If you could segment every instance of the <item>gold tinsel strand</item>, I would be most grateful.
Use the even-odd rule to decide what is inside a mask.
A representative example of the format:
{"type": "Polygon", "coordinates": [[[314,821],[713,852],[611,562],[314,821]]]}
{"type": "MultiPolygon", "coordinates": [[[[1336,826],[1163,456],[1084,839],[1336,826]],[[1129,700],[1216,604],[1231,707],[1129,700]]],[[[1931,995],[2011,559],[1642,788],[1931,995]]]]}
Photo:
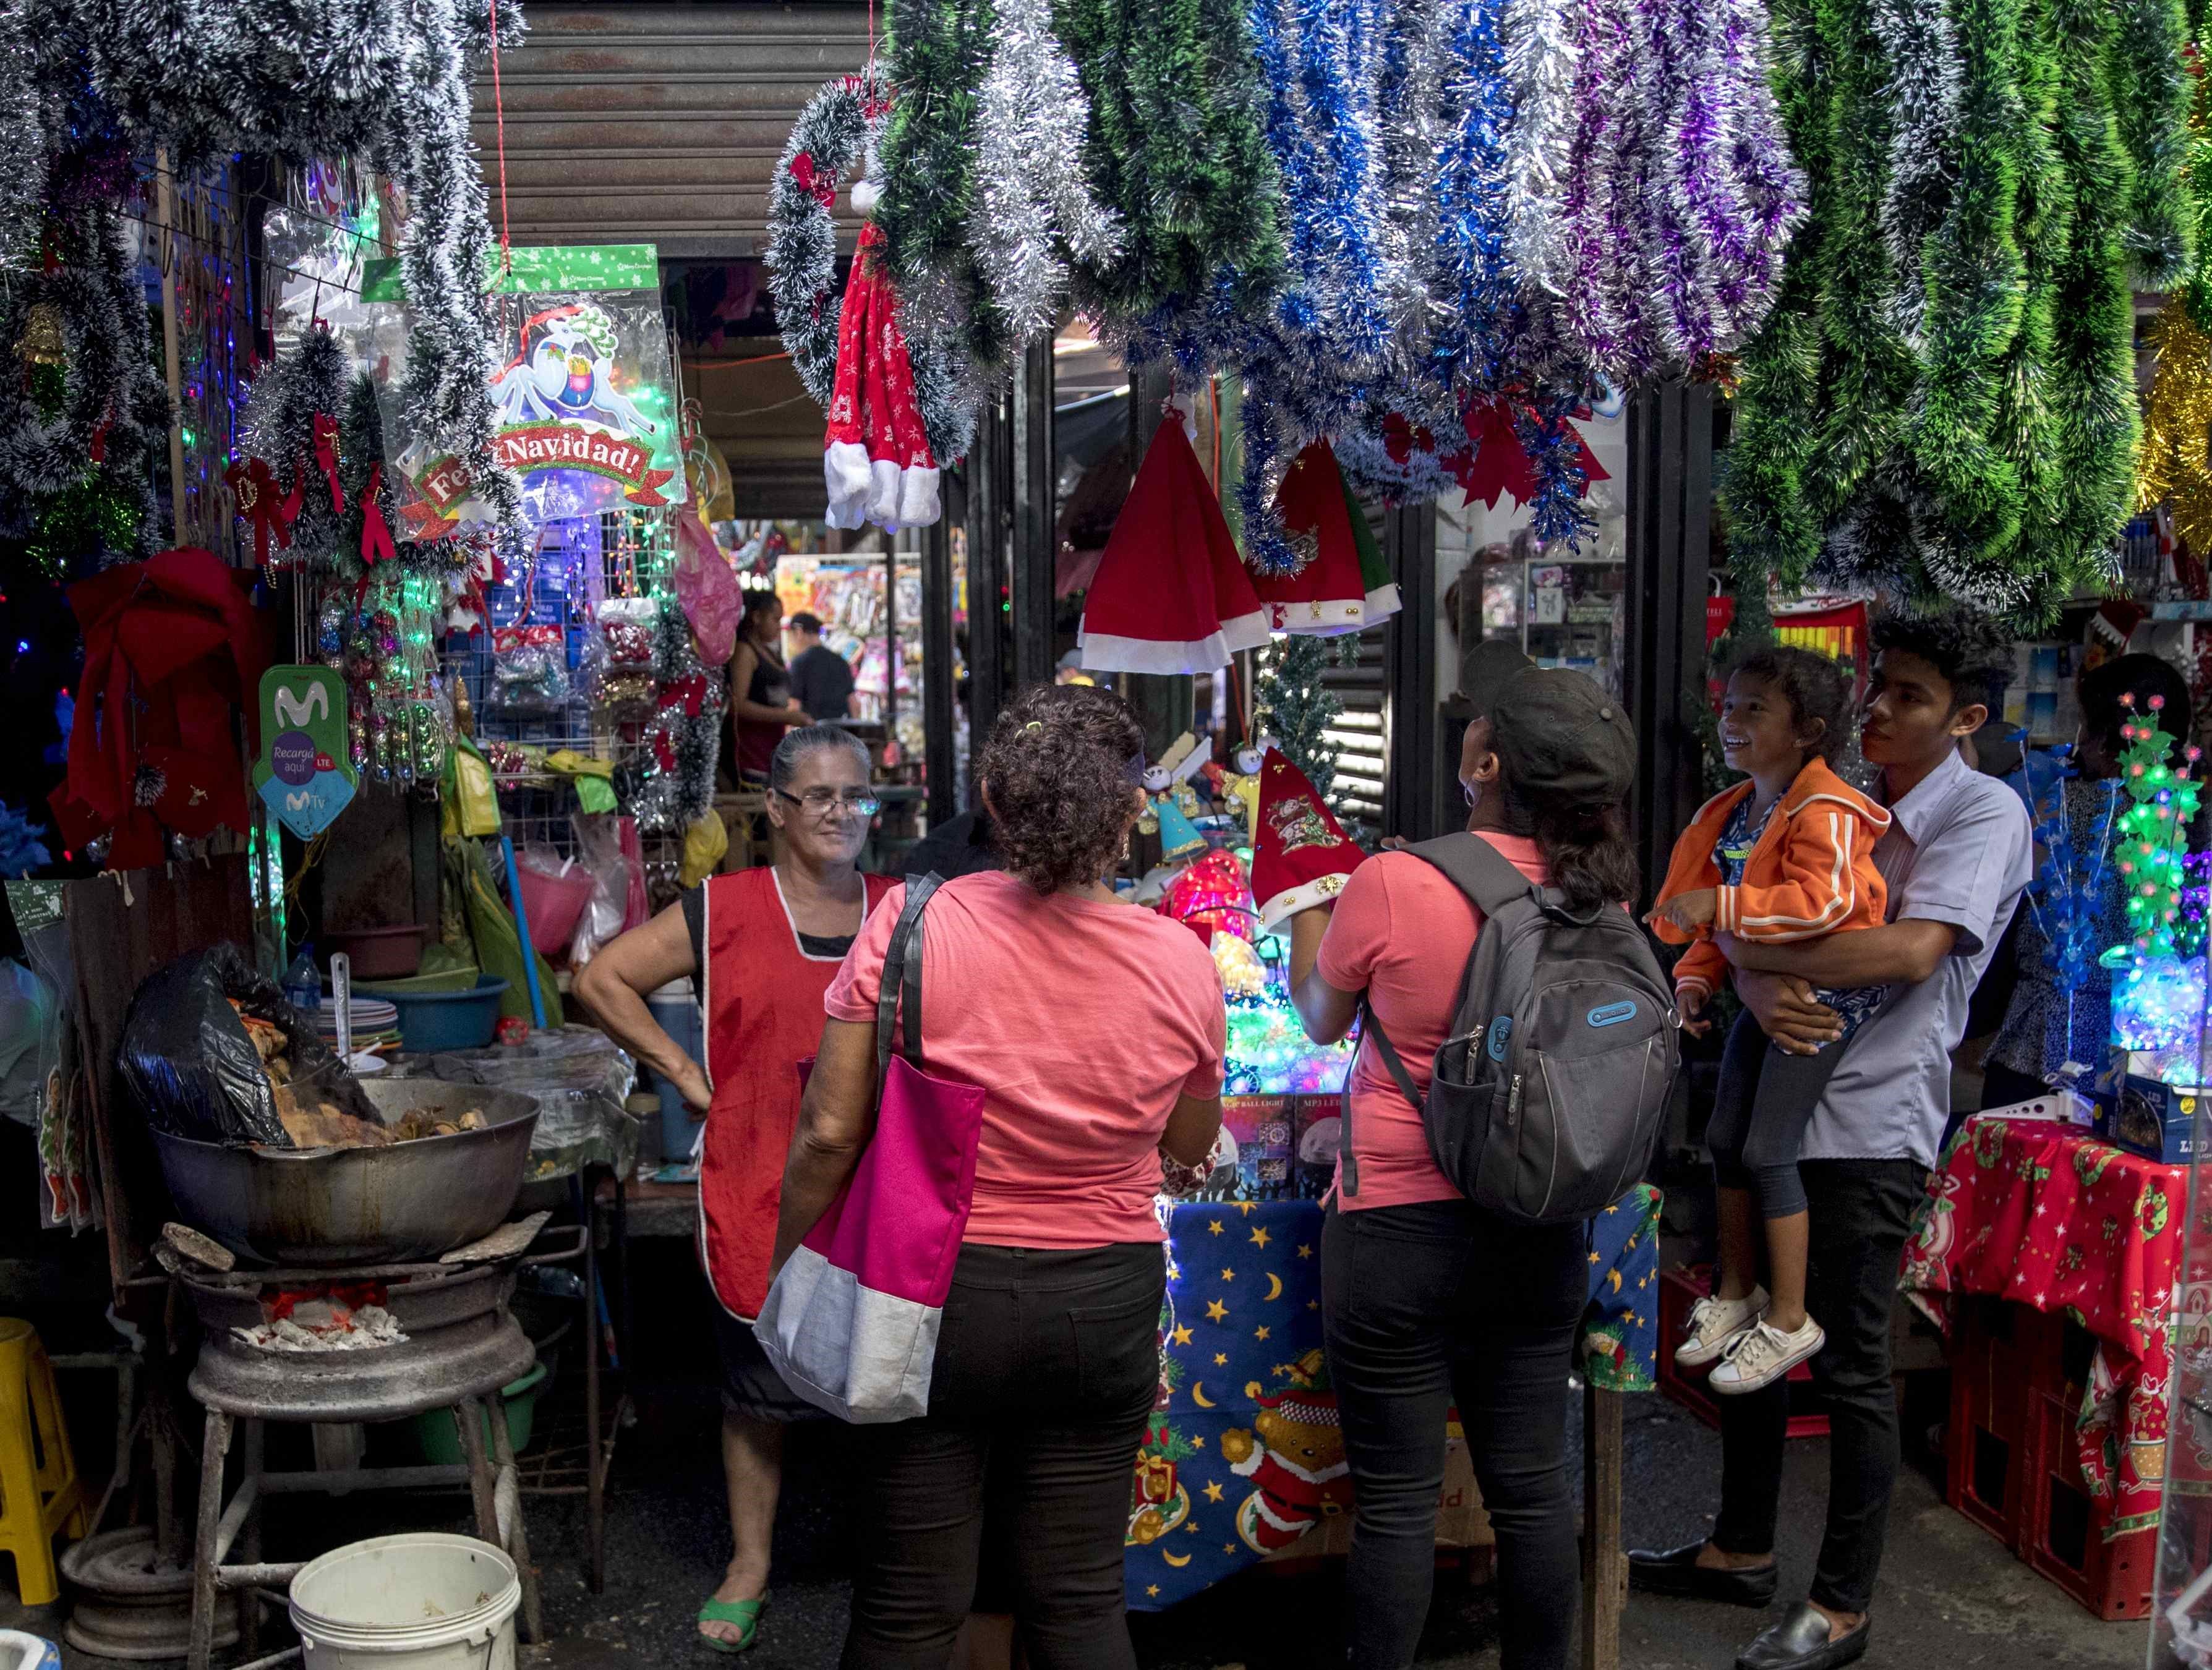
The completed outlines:
{"type": "Polygon", "coordinates": [[[2166,307],[2148,331],[2156,361],[2137,477],[2137,507],[2146,508],[2163,501],[2171,507],[2177,532],[2197,556],[2212,556],[2212,341],[2177,301],[2166,307]]]}

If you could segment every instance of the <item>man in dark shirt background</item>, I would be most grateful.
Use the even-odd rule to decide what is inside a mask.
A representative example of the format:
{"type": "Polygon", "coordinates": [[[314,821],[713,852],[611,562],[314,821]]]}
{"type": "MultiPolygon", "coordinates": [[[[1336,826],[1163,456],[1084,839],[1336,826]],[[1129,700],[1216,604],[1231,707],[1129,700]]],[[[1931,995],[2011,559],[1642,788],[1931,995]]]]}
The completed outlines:
{"type": "Polygon", "coordinates": [[[841,721],[851,717],[854,684],[852,669],[843,657],[822,642],[822,622],[811,612],[800,611],[791,616],[784,626],[792,647],[788,667],[792,694],[816,723],[841,721]]]}

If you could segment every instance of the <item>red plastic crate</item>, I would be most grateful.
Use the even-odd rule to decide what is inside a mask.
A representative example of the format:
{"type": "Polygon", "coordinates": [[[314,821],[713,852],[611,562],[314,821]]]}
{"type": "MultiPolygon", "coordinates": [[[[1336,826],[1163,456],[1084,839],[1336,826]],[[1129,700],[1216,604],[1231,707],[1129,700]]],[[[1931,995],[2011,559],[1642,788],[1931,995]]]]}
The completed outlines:
{"type": "Polygon", "coordinates": [[[2070,1388],[2058,1395],[2042,1393],[2034,1397],[2038,1454],[2028,1483],[2021,1555],[2028,1565],[2106,1621],[2144,1619],[2150,1615],[2155,1570],[2155,1528],[2149,1527],[2108,1539],[2112,1503],[2092,1495],[2080,1472],[2075,1432],[2079,1394],[2070,1388]]]}
{"type": "MultiPolygon", "coordinates": [[[[1711,1266],[1699,1266],[1668,1271],[1661,1276],[1658,1374],[1660,1389],[1710,1427],[1719,1427],[1719,1403],[1706,1384],[1711,1369],[1682,1369],[1674,1363],[1674,1352],[1686,1327],[1690,1311],[1711,1290],[1711,1266]]],[[[1810,1369],[1802,1363],[1788,1375],[1792,1407],[1786,1434],[1790,1438],[1826,1436],[1830,1428],[1826,1413],[1810,1412],[1814,1401],[1810,1369]]]]}
{"type": "Polygon", "coordinates": [[[1946,1440],[1947,1500],[1955,1509],[2021,1553],[2028,1518],[2027,1505],[2041,1445],[2035,1399],[2063,1387],[2063,1327],[2058,1320],[2018,1303],[1983,1297],[1961,1298],[1950,1351],[1951,1393],[1946,1440]]]}

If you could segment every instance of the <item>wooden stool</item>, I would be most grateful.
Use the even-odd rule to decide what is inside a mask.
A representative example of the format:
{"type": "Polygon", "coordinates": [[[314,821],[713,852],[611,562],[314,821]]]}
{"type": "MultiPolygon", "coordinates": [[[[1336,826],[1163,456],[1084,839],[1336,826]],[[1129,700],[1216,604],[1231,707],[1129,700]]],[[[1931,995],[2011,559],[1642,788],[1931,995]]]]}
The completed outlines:
{"type": "Polygon", "coordinates": [[[57,1531],[80,1539],[91,1530],[56,1391],[52,1366],[29,1322],[0,1317],[0,1552],[14,1556],[18,1595],[24,1606],[45,1606],[60,1597],[52,1542],[57,1531]]]}

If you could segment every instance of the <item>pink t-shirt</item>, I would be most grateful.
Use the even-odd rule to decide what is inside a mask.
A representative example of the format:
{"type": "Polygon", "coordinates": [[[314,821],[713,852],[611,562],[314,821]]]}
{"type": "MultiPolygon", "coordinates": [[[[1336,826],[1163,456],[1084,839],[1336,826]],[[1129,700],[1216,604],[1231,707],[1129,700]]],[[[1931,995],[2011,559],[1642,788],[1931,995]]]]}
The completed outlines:
{"type": "MultiPolygon", "coordinates": [[[[1039,895],[1012,874],[981,871],[945,883],[925,912],[921,1050],[927,1072],[985,1089],[973,1208],[964,1239],[969,1242],[1043,1248],[1079,1248],[1163,1239],[1152,1205],[1161,1179],[1157,1145],[1179,1094],[1210,1097],[1221,1090],[1226,1023],[1221,982],[1207,948],[1184,926],[1132,905],[1039,895]]],[[[907,897],[902,884],[872,914],[824,998],[831,1018],[873,1026],[884,954],[907,897]]]]}
{"type": "MultiPolygon", "coordinates": [[[[1425,1093],[1456,1004],[1461,974],[1481,925],[1481,914],[1439,870],[1410,853],[1384,852],[1358,867],[1340,896],[1317,956],[1317,971],[1340,992],[1366,991],[1369,1003],[1417,1088],[1425,1093]]],[[[1419,1110],[1406,1100],[1371,1041],[1362,1042],[1352,1079],[1352,1141],[1359,1163],[1360,1193],[1343,1193],[1340,1163],[1337,1205],[1344,1212],[1461,1198],[1431,1155],[1419,1110]]],[[[1486,832],[1485,838],[1533,882],[1547,883],[1549,872],[1533,839],[1486,832]]]]}

